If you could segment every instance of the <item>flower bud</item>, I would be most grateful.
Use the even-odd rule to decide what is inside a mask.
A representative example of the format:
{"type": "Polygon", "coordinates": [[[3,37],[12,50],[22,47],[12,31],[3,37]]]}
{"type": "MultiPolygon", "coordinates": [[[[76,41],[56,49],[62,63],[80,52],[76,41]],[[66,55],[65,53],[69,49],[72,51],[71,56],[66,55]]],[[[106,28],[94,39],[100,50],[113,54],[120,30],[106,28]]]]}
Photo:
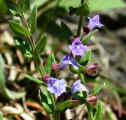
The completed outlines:
{"type": "Polygon", "coordinates": [[[47,83],[48,83],[48,81],[50,77],[50,75],[46,74],[42,76],[42,80],[47,83]]]}
{"type": "Polygon", "coordinates": [[[98,64],[92,64],[94,65],[87,66],[86,69],[87,74],[91,76],[96,76],[97,74],[98,64]]]}
{"type": "Polygon", "coordinates": [[[73,41],[77,38],[79,37],[77,36],[72,36],[69,38],[73,41]]]}
{"type": "Polygon", "coordinates": [[[90,28],[88,26],[84,26],[83,29],[84,33],[88,34],[90,32],[90,28]]]}
{"type": "Polygon", "coordinates": [[[52,69],[55,71],[59,71],[61,69],[59,64],[53,63],[52,64],[52,69]]]}
{"type": "Polygon", "coordinates": [[[92,104],[90,105],[95,105],[97,101],[98,97],[96,96],[88,96],[86,99],[87,103],[92,104]]]}

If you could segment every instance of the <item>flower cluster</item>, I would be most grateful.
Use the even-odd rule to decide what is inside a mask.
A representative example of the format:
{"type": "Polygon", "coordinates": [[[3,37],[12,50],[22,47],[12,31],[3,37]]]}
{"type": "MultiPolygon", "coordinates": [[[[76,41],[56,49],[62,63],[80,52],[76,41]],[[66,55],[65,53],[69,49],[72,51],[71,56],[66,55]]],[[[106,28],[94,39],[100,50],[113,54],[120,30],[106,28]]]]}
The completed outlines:
{"type": "MultiPolygon", "coordinates": [[[[80,37],[76,37],[78,36],[72,38],[73,41],[71,46],[70,44],[68,47],[69,48],[71,53],[68,53],[70,54],[64,56],[62,60],[59,64],[53,63],[52,66],[53,69],[58,71],[59,70],[69,65],[72,65],[75,69],[79,69],[79,66],[76,61],[76,57],[78,57],[79,55],[79,57],[83,56],[88,48],[87,45],[83,45],[81,41],[80,37]]],[[[49,78],[48,79],[48,91],[52,92],[51,93],[55,94],[56,98],[57,97],[64,93],[65,91],[66,93],[66,89],[67,85],[65,80],[63,79],[60,80],[52,77],[51,77],[49,78]]],[[[99,20],[99,15],[94,16],[93,18],[89,18],[89,22],[88,26],[85,26],[84,30],[88,33],[92,30],[97,27],[99,28],[103,27],[103,23],[102,25],[99,20]]],[[[88,92],[87,88],[82,84],[80,80],[76,81],[73,85],[71,89],[71,93],[73,94],[79,91],[84,91],[88,92]]],[[[87,67],[86,68],[88,74],[95,74],[96,72],[97,64],[94,64],[94,65],[87,67]]]]}
{"type": "MultiPolygon", "coordinates": [[[[48,80],[48,91],[49,91],[54,94],[55,94],[56,97],[60,96],[62,93],[66,92],[66,87],[67,85],[65,80],[63,79],[60,80],[52,77],[48,80]]],[[[71,89],[72,94],[73,94],[79,91],[84,91],[88,92],[87,88],[82,84],[81,85],[81,81],[79,80],[77,81],[73,84],[73,85],[71,89]]]]}

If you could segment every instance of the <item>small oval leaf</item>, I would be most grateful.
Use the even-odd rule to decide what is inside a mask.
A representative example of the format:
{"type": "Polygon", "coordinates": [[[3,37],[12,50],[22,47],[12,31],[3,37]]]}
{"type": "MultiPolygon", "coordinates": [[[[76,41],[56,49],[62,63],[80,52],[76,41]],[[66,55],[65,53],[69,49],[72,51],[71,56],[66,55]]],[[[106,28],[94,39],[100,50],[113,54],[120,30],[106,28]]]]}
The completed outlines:
{"type": "Polygon", "coordinates": [[[14,33],[15,33],[20,36],[22,35],[25,36],[30,34],[28,30],[23,26],[15,22],[16,21],[12,21],[10,22],[9,23],[9,24],[14,33]]]}

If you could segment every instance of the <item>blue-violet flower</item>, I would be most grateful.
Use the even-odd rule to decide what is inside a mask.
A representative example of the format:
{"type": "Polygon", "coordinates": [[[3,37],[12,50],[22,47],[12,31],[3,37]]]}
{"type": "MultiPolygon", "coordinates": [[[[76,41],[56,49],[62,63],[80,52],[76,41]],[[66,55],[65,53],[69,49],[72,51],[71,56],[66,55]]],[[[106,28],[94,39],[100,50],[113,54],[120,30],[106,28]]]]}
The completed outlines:
{"type": "Polygon", "coordinates": [[[73,94],[79,91],[84,91],[88,92],[88,89],[82,84],[80,80],[76,81],[73,85],[71,89],[72,94],[73,94]]]}
{"type": "Polygon", "coordinates": [[[97,15],[92,18],[89,17],[89,22],[88,26],[90,29],[91,30],[95,28],[95,27],[99,27],[100,28],[104,26],[104,25],[100,23],[100,20],[99,15],[97,15]]]}
{"type": "Polygon", "coordinates": [[[64,56],[62,60],[59,64],[60,68],[66,67],[66,66],[70,64],[76,69],[78,69],[78,66],[75,59],[74,59],[72,55],[68,55],[64,56]]]}
{"type": "Polygon", "coordinates": [[[85,52],[87,49],[87,45],[83,45],[81,42],[80,37],[79,37],[75,38],[75,39],[72,44],[72,45],[69,46],[70,51],[71,50],[74,57],[77,56],[82,56],[85,52]]]}
{"type": "Polygon", "coordinates": [[[66,92],[66,81],[63,79],[60,80],[52,77],[48,80],[48,89],[47,87],[48,91],[49,91],[54,94],[55,94],[56,97],[60,96],[62,93],[66,92]]]}

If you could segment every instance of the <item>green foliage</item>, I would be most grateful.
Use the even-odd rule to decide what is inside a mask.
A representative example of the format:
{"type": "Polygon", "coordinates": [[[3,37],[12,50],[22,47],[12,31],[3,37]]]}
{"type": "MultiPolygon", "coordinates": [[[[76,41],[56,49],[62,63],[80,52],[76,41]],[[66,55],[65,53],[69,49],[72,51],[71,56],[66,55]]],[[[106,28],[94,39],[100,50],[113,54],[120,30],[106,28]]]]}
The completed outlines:
{"type": "Polygon", "coordinates": [[[9,24],[14,33],[20,36],[25,36],[30,34],[28,30],[23,26],[18,23],[17,23],[14,21],[10,21],[9,24]]]}
{"type": "Polygon", "coordinates": [[[81,100],[84,102],[85,98],[87,97],[87,93],[84,91],[80,92],[77,92],[71,96],[76,99],[81,100]]]}
{"type": "Polygon", "coordinates": [[[87,35],[86,35],[82,41],[83,45],[84,44],[89,40],[91,39],[91,38],[98,30],[97,29],[92,31],[87,35]]]}
{"type": "Polygon", "coordinates": [[[91,59],[91,50],[87,50],[85,54],[81,57],[80,64],[84,65],[88,65],[90,63],[91,59]]]}
{"type": "Polygon", "coordinates": [[[27,11],[29,9],[30,5],[30,0],[19,0],[17,4],[17,9],[18,13],[22,14],[22,13],[27,11]]]}
{"type": "Polygon", "coordinates": [[[67,109],[68,108],[70,108],[73,104],[73,100],[69,100],[62,102],[57,105],[56,110],[57,111],[61,111],[61,112],[67,109]]]}
{"type": "Polygon", "coordinates": [[[96,112],[94,116],[94,120],[102,120],[102,105],[100,101],[98,101],[96,108],[96,112]]]}
{"type": "Polygon", "coordinates": [[[84,73],[85,71],[85,70],[84,66],[80,65],[79,64],[79,69],[75,69],[70,63],[69,67],[70,71],[74,73],[84,73]]]}
{"type": "Polygon", "coordinates": [[[108,111],[106,111],[106,115],[108,116],[108,120],[113,120],[113,116],[112,112],[108,111]]]}
{"type": "Polygon", "coordinates": [[[77,9],[75,13],[77,14],[75,15],[81,16],[79,15],[87,16],[89,14],[90,10],[87,2],[86,2],[79,7],[77,9]]]}
{"type": "Polygon", "coordinates": [[[113,83],[108,81],[104,81],[107,87],[108,88],[112,90],[113,92],[116,91],[118,92],[126,95],[126,90],[118,86],[113,83]]]}
{"type": "Polygon", "coordinates": [[[93,90],[91,93],[92,96],[94,96],[98,94],[103,87],[104,85],[104,83],[99,83],[93,90]]]}
{"type": "Polygon", "coordinates": [[[12,0],[5,0],[6,4],[7,5],[9,10],[12,15],[20,16],[24,13],[22,12],[27,12],[25,11],[29,10],[30,6],[30,0],[18,0],[17,2],[12,0]]]}
{"type": "MultiPolygon", "coordinates": [[[[47,32],[53,34],[53,36],[58,37],[62,40],[64,39],[69,40],[69,44],[73,41],[70,41],[70,37],[74,35],[74,34],[68,26],[64,23],[63,22],[59,25],[56,20],[59,15],[63,16],[60,11],[59,13],[61,7],[66,9],[68,11],[70,6],[77,8],[75,14],[80,16],[81,19],[83,15],[86,16],[91,12],[102,10],[106,10],[111,8],[124,7],[123,1],[122,3],[121,0],[107,0],[109,1],[101,0],[88,0],[82,4],[81,5],[81,0],[62,0],[58,1],[54,0],[41,0],[35,1],[32,5],[32,7],[30,5],[30,0],[18,0],[18,4],[15,3],[10,0],[5,0],[8,1],[8,5],[9,9],[13,15],[17,16],[21,19],[22,23],[23,24],[20,24],[14,21],[9,22],[9,24],[14,33],[18,36],[16,40],[16,44],[20,49],[24,56],[28,57],[29,58],[33,57],[37,69],[39,69],[42,76],[45,74],[51,74],[51,77],[55,74],[56,78],[57,77],[55,73],[52,75],[51,73],[52,71],[52,63],[56,61],[55,60],[54,54],[50,54],[47,59],[45,66],[43,68],[43,62],[40,61],[42,60],[40,56],[41,52],[43,52],[47,42],[47,38],[42,34],[39,39],[34,41],[33,38],[35,38],[31,35],[36,31],[37,27],[37,7],[40,6],[39,10],[43,12],[42,17],[42,22],[43,26],[40,26],[44,32],[47,32]],[[32,11],[30,15],[26,14],[26,11],[31,7],[32,11]],[[50,6],[52,3],[52,1],[55,1],[53,5],[50,6]],[[24,21],[25,17],[28,18],[24,21]],[[25,22],[28,22],[28,24],[26,23],[25,22]],[[56,16],[55,14],[56,11],[56,16]],[[28,26],[25,25],[27,24],[28,26]]],[[[73,98],[77,100],[71,100],[71,99],[57,103],[52,93],[48,92],[47,85],[47,84],[43,82],[43,81],[26,74],[24,77],[40,85],[42,85],[40,92],[41,103],[42,105],[49,114],[52,114],[56,112],[61,112],[76,105],[82,104],[86,104],[88,108],[88,112],[90,117],[90,120],[102,120],[102,107],[101,102],[98,102],[94,112],[92,107],[86,102],[87,93],[84,91],[78,92],[72,95],[72,99],[73,98]]],[[[1,58],[0,59],[0,84],[1,92],[0,90],[1,95],[6,97],[6,98],[15,100],[22,97],[26,94],[24,92],[18,93],[9,90],[6,86],[5,82],[5,78],[3,68],[3,62],[1,58]]],[[[85,82],[84,73],[86,72],[85,70],[85,66],[89,64],[91,60],[91,50],[87,50],[85,54],[77,61],[78,62],[79,69],[75,69],[72,65],[69,65],[70,71],[77,74],[84,85],[85,82]]],[[[107,81],[100,81],[102,82],[97,82],[98,84],[97,85],[92,91],[89,95],[93,96],[97,95],[102,88],[105,82],[107,87],[112,89],[113,91],[117,91],[121,93],[126,93],[123,89],[118,87],[107,81]]],[[[94,30],[89,33],[89,34],[85,36],[81,43],[85,44],[88,40],[90,40],[92,35],[98,31],[94,30]]],[[[1,3],[2,0],[0,0],[0,5],[1,3]]]]}
{"type": "Polygon", "coordinates": [[[36,5],[33,9],[31,14],[28,20],[29,26],[31,33],[35,32],[37,25],[37,8],[36,5]]]}
{"type": "Polygon", "coordinates": [[[84,74],[82,73],[80,73],[79,76],[82,83],[84,84],[85,82],[84,74]]]}
{"type": "Polygon", "coordinates": [[[52,113],[53,111],[53,104],[50,97],[48,92],[46,91],[40,91],[41,103],[42,105],[48,113],[52,113]]]}
{"type": "Polygon", "coordinates": [[[43,51],[46,46],[47,40],[46,36],[41,35],[39,39],[37,40],[36,45],[35,51],[39,54],[43,51]]]}
{"type": "Polygon", "coordinates": [[[43,82],[43,81],[31,76],[27,74],[26,75],[25,73],[24,78],[26,78],[38,84],[40,84],[46,87],[47,85],[47,84],[43,82]]]}
{"type": "Polygon", "coordinates": [[[21,51],[26,58],[32,58],[32,50],[28,42],[25,37],[19,38],[21,37],[15,37],[15,39],[14,39],[17,46],[21,51]]]}
{"type": "Polygon", "coordinates": [[[46,63],[45,68],[46,74],[50,74],[52,69],[52,63],[56,61],[55,60],[54,54],[50,54],[48,57],[48,59],[46,63]]]}
{"type": "Polygon", "coordinates": [[[114,84],[114,83],[107,80],[102,80],[98,81],[96,80],[93,82],[97,82],[95,83],[106,85],[106,87],[110,89],[114,92],[116,91],[125,95],[126,95],[126,93],[125,89],[122,88],[114,84]]]}

